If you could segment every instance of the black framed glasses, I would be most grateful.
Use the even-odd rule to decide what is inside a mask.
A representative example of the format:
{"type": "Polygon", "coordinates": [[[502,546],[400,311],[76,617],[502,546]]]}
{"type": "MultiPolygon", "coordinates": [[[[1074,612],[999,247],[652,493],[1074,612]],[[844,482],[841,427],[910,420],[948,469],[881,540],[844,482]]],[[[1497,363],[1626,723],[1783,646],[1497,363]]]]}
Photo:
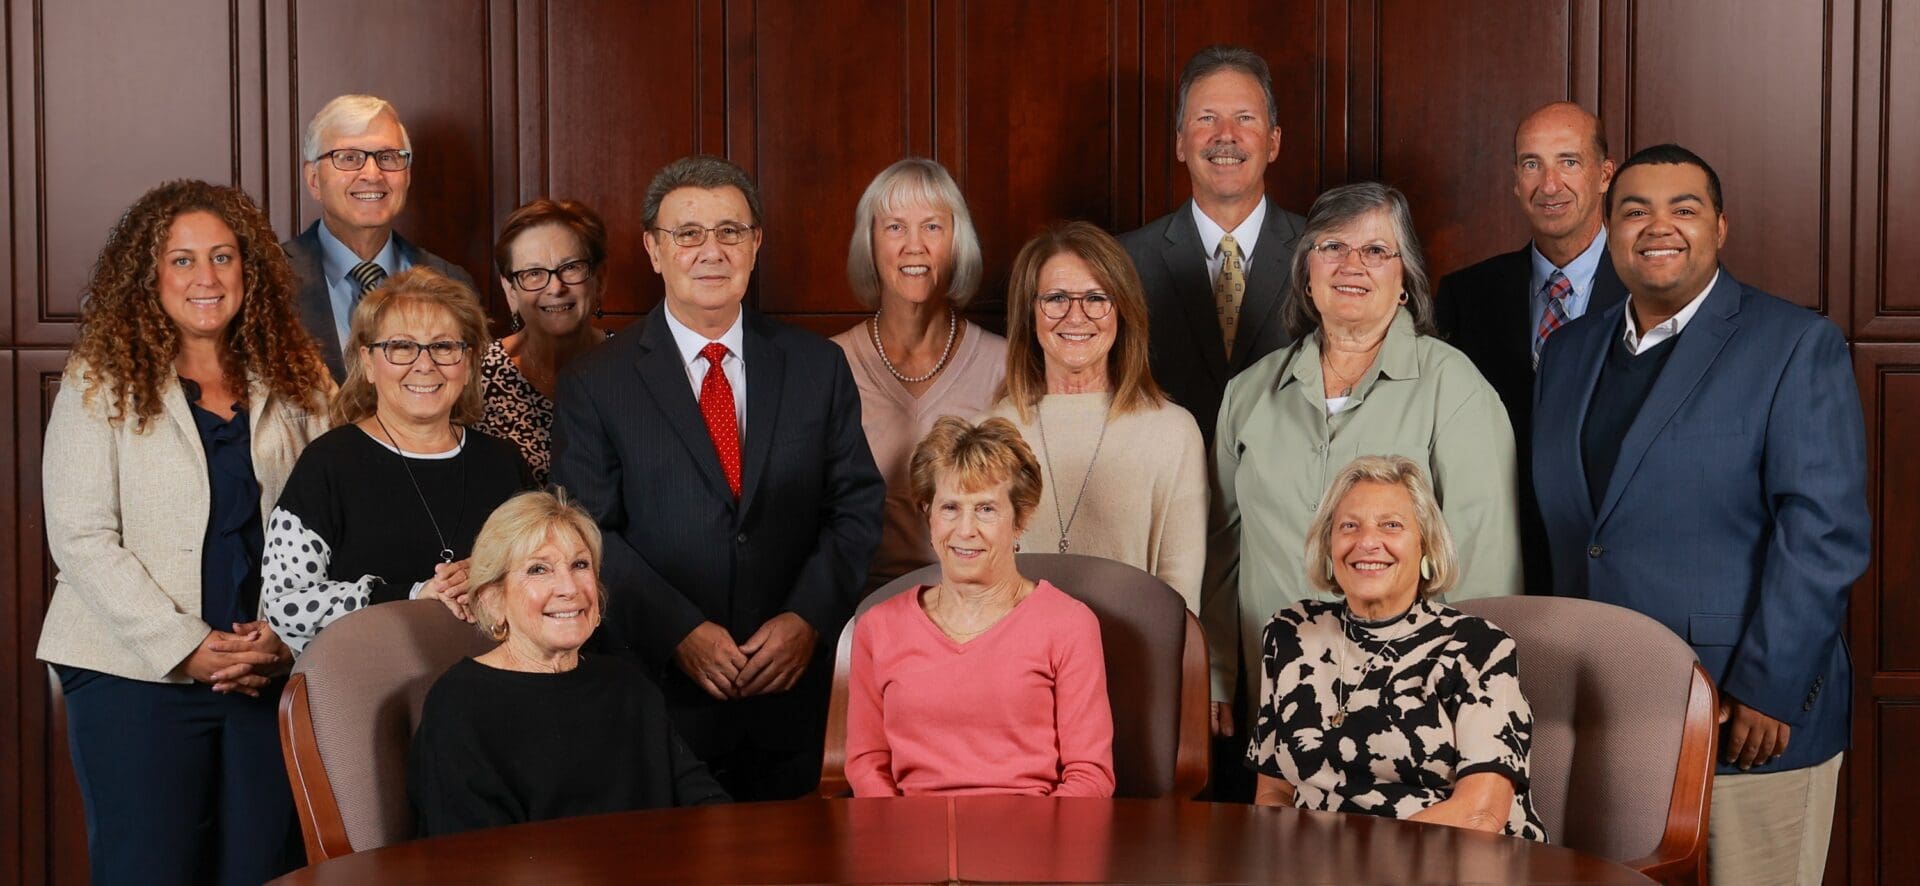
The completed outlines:
{"type": "Polygon", "coordinates": [[[757,226],[732,222],[723,222],[722,224],[711,227],[690,224],[670,229],[656,227],[651,230],[669,235],[675,244],[684,248],[692,248],[704,245],[710,232],[718,242],[724,245],[738,245],[748,240],[757,226]]]}
{"type": "Polygon", "coordinates": [[[424,344],[410,340],[390,339],[390,340],[368,343],[367,348],[382,350],[387,361],[392,365],[409,366],[415,363],[423,350],[429,352],[433,363],[443,366],[457,365],[462,362],[471,346],[466,341],[444,340],[424,344]]]}
{"type": "Polygon", "coordinates": [[[1111,314],[1113,309],[1113,298],[1100,290],[1090,290],[1077,294],[1057,290],[1038,294],[1036,299],[1044,316],[1053,320],[1062,320],[1068,316],[1074,303],[1078,302],[1084,315],[1090,320],[1100,320],[1111,314]]]}
{"type": "Polygon", "coordinates": [[[403,171],[410,167],[412,156],[411,150],[393,149],[370,151],[358,149],[343,148],[323,153],[316,160],[324,158],[329,160],[335,169],[342,171],[357,171],[363,168],[368,158],[372,158],[379,169],[392,172],[403,171]]]}
{"type": "Polygon", "coordinates": [[[1400,257],[1401,253],[1379,244],[1371,244],[1355,247],[1340,241],[1331,239],[1310,247],[1317,258],[1327,264],[1337,266],[1344,263],[1350,253],[1358,253],[1362,265],[1371,269],[1383,267],[1388,260],[1400,257]]]}
{"type": "Polygon", "coordinates": [[[511,272],[511,278],[518,289],[531,292],[546,289],[552,278],[556,277],[564,284],[577,285],[585,282],[592,277],[593,267],[589,261],[582,259],[565,263],[554,269],[533,267],[511,272]]]}

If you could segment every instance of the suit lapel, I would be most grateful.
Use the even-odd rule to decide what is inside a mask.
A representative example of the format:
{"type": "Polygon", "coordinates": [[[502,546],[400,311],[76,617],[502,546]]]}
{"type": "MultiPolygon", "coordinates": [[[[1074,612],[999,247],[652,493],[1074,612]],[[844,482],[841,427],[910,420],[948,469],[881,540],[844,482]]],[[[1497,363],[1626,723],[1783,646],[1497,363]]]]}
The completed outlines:
{"type": "Polygon", "coordinates": [[[665,319],[660,315],[666,308],[661,304],[648,319],[642,337],[642,350],[636,366],[643,383],[667,423],[680,438],[697,469],[720,496],[730,500],[732,496],[719,462],[718,456],[690,385],[688,375],[665,319]]]}
{"type": "Polygon", "coordinates": [[[1291,270],[1292,256],[1286,246],[1297,241],[1300,232],[1288,216],[1269,200],[1260,238],[1256,247],[1258,261],[1249,272],[1230,367],[1236,372],[1247,365],[1249,352],[1267,323],[1273,322],[1284,297],[1291,270]]]}
{"type": "Polygon", "coordinates": [[[1723,270],[1719,280],[1673,344],[1674,349],[1624,438],[1603,500],[1596,514],[1595,527],[1603,525],[1655,438],[1694,390],[1738,326],[1731,319],[1738,309],[1742,286],[1723,270]]]}
{"type": "MultiPolygon", "coordinates": [[[[1559,439],[1557,443],[1570,449],[1563,453],[1564,463],[1573,465],[1576,471],[1564,480],[1574,488],[1583,514],[1593,514],[1595,510],[1585,479],[1584,425],[1608,349],[1624,322],[1619,308],[1599,315],[1587,314],[1596,317],[1599,327],[1592,335],[1570,340],[1577,349],[1571,365],[1578,374],[1573,380],[1572,400],[1554,407],[1574,410],[1571,419],[1574,432],[1559,439]]],[[[1541,417],[1536,413],[1536,428],[1541,417]]]]}
{"type": "Polygon", "coordinates": [[[1532,327],[1531,308],[1531,255],[1532,249],[1531,245],[1509,255],[1508,262],[1502,271],[1501,277],[1508,282],[1492,295],[1494,309],[1486,319],[1498,327],[1495,338],[1501,348],[1516,365],[1527,367],[1530,377],[1535,368],[1532,361],[1532,344],[1535,331],[1532,327]]]}
{"type": "Polygon", "coordinates": [[[742,498],[739,513],[745,514],[752,505],[757,489],[767,472],[772,440],[778,426],[785,374],[784,353],[768,336],[763,326],[767,322],[756,313],[748,312],[744,326],[745,360],[748,378],[744,461],[742,467],[742,498]]]}
{"type": "Polygon", "coordinates": [[[336,382],[345,379],[345,369],[341,342],[338,335],[328,285],[320,258],[321,248],[317,229],[321,222],[316,221],[294,240],[295,249],[287,254],[296,280],[303,281],[298,296],[303,324],[319,346],[325,361],[336,382]]]}
{"type": "Polygon", "coordinates": [[[1162,256],[1174,284],[1176,299],[1194,340],[1195,350],[1216,386],[1224,386],[1230,374],[1205,256],[1192,215],[1193,203],[1189,200],[1169,221],[1162,256]]]}
{"type": "Polygon", "coordinates": [[[1618,274],[1608,251],[1603,250],[1594,278],[1588,304],[1588,311],[1603,311],[1621,303],[1626,297],[1626,289],[1618,274]]]}

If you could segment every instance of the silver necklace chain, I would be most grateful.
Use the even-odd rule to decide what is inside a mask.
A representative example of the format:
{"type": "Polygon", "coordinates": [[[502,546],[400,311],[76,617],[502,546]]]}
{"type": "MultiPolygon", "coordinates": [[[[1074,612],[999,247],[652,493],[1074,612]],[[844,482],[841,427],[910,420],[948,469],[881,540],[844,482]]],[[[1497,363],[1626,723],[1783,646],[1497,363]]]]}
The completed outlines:
{"type": "Polygon", "coordinates": [[[902,383],[913,384],[927,381],[937,376],[942,370],[951,356],[957,330],[957,312],[949,306],[948,311],[949,325],[946,342],[939,360],[929,372],[922,376],[910,377],[901,373],[893,364],[885,351],[878,327],[880,315],[877,311],[869,323],[872,341],[883,364],[892,376],[902,383]]]}
{"type": "MultiPolygon", "coordinates": [[[[396,437],[389,431],[376,413],[376,421],[387,436],[400,458],[403,467],[428,517],[436,535],[442,546],[439,556],[443,563],[454,563],[454,555],[420,485],[411,470],[405,451],[400,448],[396,437]]],[[[457,436],[456,449],[456,458],[464,445],[464,438],[457,436]]],[[[465,466],[463,461],[462,472],[464,478],[465,466]]]]}
{"type": "MultiPolygon", "coordinates": [[[[1394,643],[1405,637],[1381,641],[1381,646],[1373,651],[1362,665],[1360,674],[1354,685],[1349,688],[1344,677],[1347,645],[1360,646],[1359,641],[1352,636],[1352,624],[1344,614],[1340,617],[1343,642],[1338,651],[1338,668],[1336,672],[1334,690],[1337,709],[1330,719],[1330,725],[1337,728],[1343,725],[1354,693],[1364,686],[1366,679],[1372,672],[1381,652],[1391,651],[1394,643]]],[[[1396,662],[1399,657],[1397,653],[1393,657],[1396,662]]],[[[1414,606],[1420,605],[1416,599],[1414,606]]]]}
{"type": "MultiPolygon", "coordinates": [[[[1056,518],[1059,525],[1058,553],[1065,554],[1069,549],[1069,531],[1076,517],[1102,447],[1108,422],[1103,419],[1095,448],[1087,466],[1081,485],[1075,496],[1071,512],[1062,518],[1058,482],[1049,482],[1056,508],[1056,518]]],[[[1050,481],[1057,481],[1057,474],[1054,470],[1051,459],[1051,449],[1046,436],[1043,404],[1036,404],[1036,415],[1043,449],[1046,453],[1047,471],[1050,481]]]]}

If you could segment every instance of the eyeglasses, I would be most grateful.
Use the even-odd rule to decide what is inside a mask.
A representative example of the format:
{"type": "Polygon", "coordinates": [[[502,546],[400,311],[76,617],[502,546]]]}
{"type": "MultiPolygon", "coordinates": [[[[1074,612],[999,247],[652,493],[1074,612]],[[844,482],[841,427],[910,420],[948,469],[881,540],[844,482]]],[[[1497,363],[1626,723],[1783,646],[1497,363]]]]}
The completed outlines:
{"type": "Polygon", "coordinates": [[[392,172],[403,171],[410,167],[412,155],[411,150],[392,149],[372,151],[357,149],[337,149],[321,154],[315,158],[316,162],[322,158],[329,159],[334,168],[341,171],[357,171],[363,168],[368,158],[372,157],[377,167],[382,170],[392,172]]]}
{"type": "Polygon", "coordinates": [[[1057,290],[1040,294],[1036,298],[1042,312],[1048,319],[1061,320],[1068,316],[1074,303],[1078,302],[1085,317],[1090,320],[1100,320],[1110,315],[1113,309],[1113,299],[1107,294],[1098,290],[1089,290],[1077,295],[1057,290]]]}
{"type": "Polygon", "coordinates": [[[1382,267],[1388,260],[1400,257],[1401,253],[1378,244],[1371,244],[1355,247],[1337,240],[1328,240],[1310,248],[1318,259],[1327,264],[1337,266],[1344,263],[1350,253],[1357,252],[1363,266],[1374,269],[1382,267]]]}
{"type": "MultiPolygon", "coordinates": [[[[1002,519],[1002,509],[993,503],[983,503],[974,506],[971,511],[977,523],[985,525],[995,525],[1002,519]]],[[[958,523],[966,511],[959,505],[952,503],[943,503],[931,508],[933,520],[943,523],[958,523]]]]}
{"type": "Polygon", "coordinates": [[[415,364],[423,350],[429,352],[433,363],[444,366],[457,365],[464,360],[470,345],[466,341],[445,340],[424,344],[409,340],[391,339],[386,341],[368,343],[367,348],[383,350],[386,361],[393,365],[408,366],[415,364]]]}
{"type": "Polygon", "coordinates": [[[549,284],[552,277],[558,277],[563,283],[573,285],[584,283],[592,276],[593,268],[590,262],[583,260],[573,260],[553,269],[534,267],[512,272],[510,276],[519,290],[532,292],[545,289],[549,284]]]}
{"type": "Polygon", "coordinates": [[[657,227],[652,230],[669,235],[675,244],[684,248],[694,248],[704,244],[710,231],[721,245],[737,245],[746,241],[758,226],[732,222],[727,222],[711,227],[690,224],[671,229],[657,227]]]}

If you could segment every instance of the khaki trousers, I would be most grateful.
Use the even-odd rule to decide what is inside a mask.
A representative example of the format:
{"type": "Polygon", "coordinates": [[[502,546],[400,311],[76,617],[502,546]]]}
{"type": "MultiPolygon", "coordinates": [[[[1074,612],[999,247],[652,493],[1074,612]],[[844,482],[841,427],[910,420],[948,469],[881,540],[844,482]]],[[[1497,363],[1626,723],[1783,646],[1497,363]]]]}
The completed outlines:
{"type": "Polygon", "coordinates": [[[1708,880],[1715,886],[1760,886],[1766,884],[1813,886],[1821,882],[1825,871],[1842,753],[1824,762],[1810,767],[1774,773],[1717,775],[1714,780],[1708,844],[1708,880]]]}

